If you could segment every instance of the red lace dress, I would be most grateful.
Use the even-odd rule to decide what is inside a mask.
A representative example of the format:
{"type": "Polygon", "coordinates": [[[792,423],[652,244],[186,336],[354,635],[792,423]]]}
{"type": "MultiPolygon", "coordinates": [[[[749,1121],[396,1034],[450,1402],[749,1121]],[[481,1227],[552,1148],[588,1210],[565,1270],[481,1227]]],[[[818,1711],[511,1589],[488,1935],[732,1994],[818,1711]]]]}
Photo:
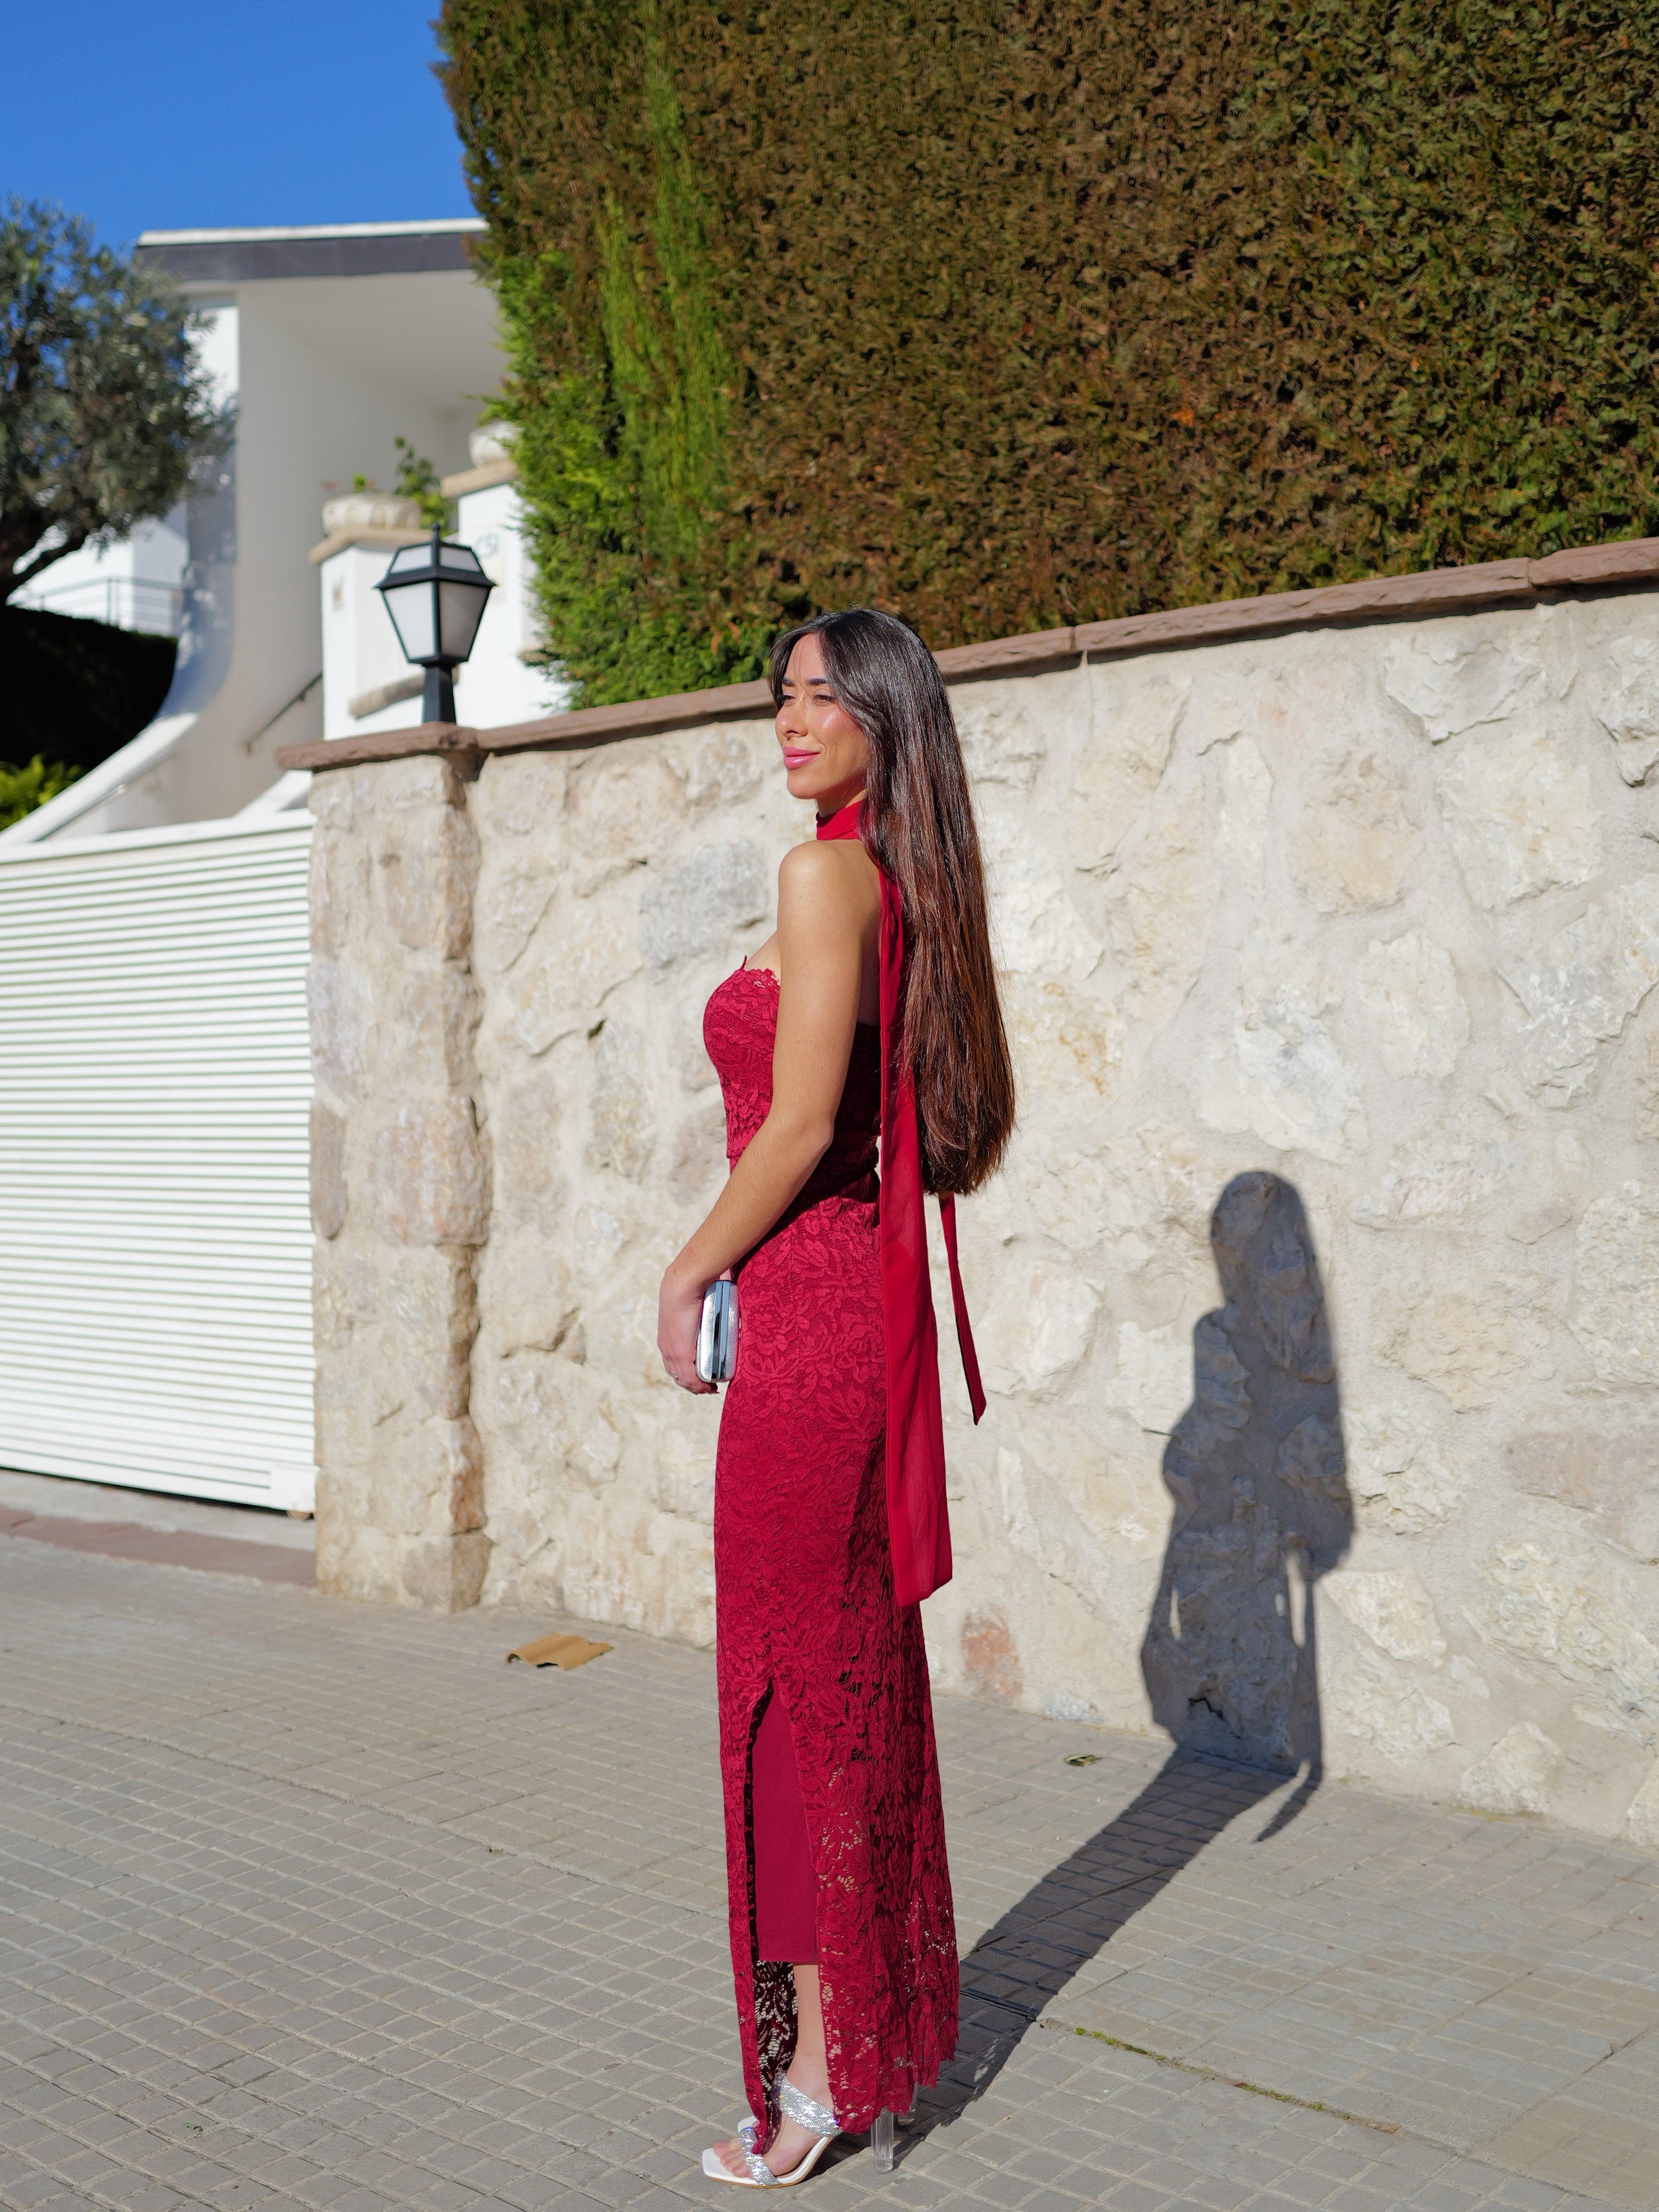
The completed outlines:
{"type": "MultiPolygon", "coordinates": [[[[955,1933],[920,1611],[895,1605],[884,1459],[887,1399],[876,1169],[881,1097],[878,1032],[859,1027],[831,1146],[801,1194],[738,1270],[740,1326],[736,1376],[726,1388],[718,1448],[714,1522],[718,1676],[732,1954],[746,2087],[763,2150],[778,2123],[775,2082],[792,2058],[796,2032],[790,1966],[763,1957],[757,1930],[753,1747],[769,1693],[788,1718],[811,1862],[832,2104],[844,2128],[863,2131],[883,2109],[905,2110],[955,2050],[958,1988],[955,1933]]],[[[769,1111],[779,986],[769,971],[743,968],[716,988],[706,1009],[703,1035],[726,1099],[728,1158],[735,1163],[769,1111]]]]}

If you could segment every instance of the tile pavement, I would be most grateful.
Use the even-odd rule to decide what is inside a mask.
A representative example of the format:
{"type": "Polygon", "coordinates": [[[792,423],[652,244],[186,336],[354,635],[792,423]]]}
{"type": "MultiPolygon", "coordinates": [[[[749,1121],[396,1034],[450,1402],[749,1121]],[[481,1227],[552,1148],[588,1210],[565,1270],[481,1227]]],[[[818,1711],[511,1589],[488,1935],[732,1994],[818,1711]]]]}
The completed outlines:
{"type": "MultiPolygon", "coordinates": [[[[502,1654],[538,1620],[479,1613],[449,1620],[334,1603],[302,1589],[8,1541],[0,1563],[0,2204],[64,2212],[291,2206],[330,2212],[671,2206],[726,2202],[697,2172],[697,2152],[741,2106],[726,1972],[709,1658],[610,1630],[614,1652],[572,1674],[504,1668],[502,1654]]],[[[1659,2206],[1659,1865],[1542,1823],[1485,1820],[1332,1784],[1310,1794],[1132,1739],[975,1705],[941,1703],[939,1729],[968,1990],[959,2060],[919,2107],[890,2179],[852,2144],[809,2185],[821,2212],[870,2205],[1371,2212],[1659,2206]]]]}

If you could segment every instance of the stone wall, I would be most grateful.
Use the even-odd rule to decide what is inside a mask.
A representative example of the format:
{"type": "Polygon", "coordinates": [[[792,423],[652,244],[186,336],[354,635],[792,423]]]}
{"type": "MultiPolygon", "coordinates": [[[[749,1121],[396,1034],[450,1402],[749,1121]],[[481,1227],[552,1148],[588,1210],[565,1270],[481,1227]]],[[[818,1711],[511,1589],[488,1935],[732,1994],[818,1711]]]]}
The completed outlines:
{"type": "MultiPolygon", "coordinates": [[[[947,1362],[946,1407],[957,1576],[925,1609],[939,1688],[1134,1729],[1508,1814],[1539,1811],[1659,1847],[1659,592],[1648,589],[1356,628],[1310,628],[955,684],[988,852],[1023,1109],[1006,1173],[962,1211],[964,1262],[991,1405],[977,1431],[947,1362]]],[[[576,750],[502,753],[469,781],[433,757],[343,767],[316,779],[320,1560],[331,1587],[422,1603],[539,1605],[702,1642],[712,1635],[710,1526],[717,1403],[675,1392],[653,1351],[656,1281],[724,1176],[720,1094],[699,1042],[703,999],[769,927],[779,857],[811,823],[783,791],[769,721],[755,716],[576,750]]]]}

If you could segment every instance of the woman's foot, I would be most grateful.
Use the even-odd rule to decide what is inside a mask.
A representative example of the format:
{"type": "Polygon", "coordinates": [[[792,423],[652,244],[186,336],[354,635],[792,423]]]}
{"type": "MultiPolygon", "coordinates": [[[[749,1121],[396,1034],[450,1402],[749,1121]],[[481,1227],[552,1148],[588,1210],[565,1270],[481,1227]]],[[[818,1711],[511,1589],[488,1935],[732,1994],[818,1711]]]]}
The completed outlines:
{"type": "MultiPolygon", "coordinates": [[[[819,2136],[786,2116],[781,2122],[776,2136],[763,2156],[763,2162],[773,2173],[781,2176],[789,2173],[806,2156],[819,2136]]],[[[796,2088],[826,2108],[831,2105],[827,2069],[822,2066],[813,2069],[803,2063],[798,2053],[785,2078],[796,2088]]],[[[745,2147],[739,2137],[732,2137],[714,2146],[718,2156],[735,2179],[748,2177],[745,2147]]]]}

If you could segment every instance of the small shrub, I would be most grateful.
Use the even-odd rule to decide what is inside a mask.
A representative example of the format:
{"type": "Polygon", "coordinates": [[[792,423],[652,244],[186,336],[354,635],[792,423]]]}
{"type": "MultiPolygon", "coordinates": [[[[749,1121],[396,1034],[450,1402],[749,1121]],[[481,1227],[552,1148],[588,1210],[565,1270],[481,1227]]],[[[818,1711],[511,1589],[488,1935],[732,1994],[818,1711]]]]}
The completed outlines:
{"type": "Polygon", "coordinates": [[[0,762],[0,830],[9,827],[69,787],[81,772],[59,763],[47,763],[38,755],[22,767],[12,767],[0,762]]]}

